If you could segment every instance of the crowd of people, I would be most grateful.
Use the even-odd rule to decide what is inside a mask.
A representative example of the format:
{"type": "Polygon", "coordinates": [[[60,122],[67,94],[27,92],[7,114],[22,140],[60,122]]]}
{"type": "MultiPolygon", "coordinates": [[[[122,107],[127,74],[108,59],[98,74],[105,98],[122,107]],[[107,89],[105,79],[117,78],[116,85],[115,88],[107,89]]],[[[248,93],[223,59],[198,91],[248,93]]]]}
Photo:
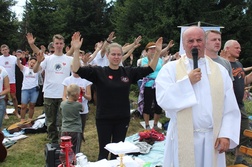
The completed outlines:
{"type": "Polygon", "coordinates": [[[116,155],[111,154],[104,148],[107,143],[124,141],[130,123],[130,103],[129,96],[131,83],[139,85],[138,109],[144,119],[146,131],[152,129],[159,130],[158,123],[162,111],[170,120],[167,132],[163,166],[168,167],[173,166],[177,167],[182,166],[210,167],[215,166],[222,167],[226,166],[225,152],[232,148],[236,148],[235,164],[248,164],[239,150],[239,145],[248,145],[249,139],[243,135],[243,131],[249,128],[249,122],[244,105],[243,99],[245,86],[252,82],[252,73],[245,75],[245,70],[239,60],[241,48],[237,40],[228,40],[225,44],[220,56],[218,54],[221,49],[221,32],[214,30],[205,31],[199,27],[193,26],[186,29],[182,35],[182,42],[185,54],[180,56],[178,52],[173,55],[169,54],[169,49],[175,45],[173,39],[167,44],[163,44],[163,38],[159,37],[156,42],[149,42],[143,51],[136,65],[133,64],[134,50],[140,46],[141,36],[136,37],[133,42],[122,45],[115,42],[115,33],[111,32],[105,41],[96,42],[93,53],[81,50],[83,40],[79,32],[73,33],[70,47],[65,46],[64,37],[59,34],[54,35],[51,42],[47,48],[43,46],[37,47],[35,43],[36,38],[31,33],[27,33],[27,41],[34,54],[26,59],[24,51],[17,50],[15,56],[9,54],[10,50],[6,44],[1,45],[0,68],[0,128],[6,114],[6,102],[9,93],[15,109],[14,114],[19,118],[21,122],[26,120],[26,111],[28,106],[29,112],[28,119],[32,120],[39,91],[39,86],[43,87],[43,101],[49,143],[57,144],[61,135],[67,135],[72,137],[73,149],[76,154],[80,151],[81,142],[85,141],[84,132],[87,116],[89,110],[88,101],[92,100],[96,106],[96,115],[95,119],[99,145],[98,161],[105,158],[115,159],[116,155]],[[17,106],[15,71],[16,65],[23,74],[23,78],[21,90],[21,118],[18,113],[17,106]],[[193,47],[198,50],[198,67],[194,68],[192,52],[193,47]],[[152,128],[149,123],[151,114],[154,114],[154,124],[152,128]]]}

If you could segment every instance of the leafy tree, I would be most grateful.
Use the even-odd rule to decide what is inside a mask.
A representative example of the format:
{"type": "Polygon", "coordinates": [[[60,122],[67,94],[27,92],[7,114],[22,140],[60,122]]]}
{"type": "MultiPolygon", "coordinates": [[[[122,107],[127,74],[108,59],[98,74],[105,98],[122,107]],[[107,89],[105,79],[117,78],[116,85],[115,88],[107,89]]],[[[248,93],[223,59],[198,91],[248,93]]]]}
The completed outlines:
{"type": "MultiPolygon", "coordinates": [[[[118,37],[118,42],[125,42],[139,35],[139,34],[143,36],[143,43],[145,44],[150,41],[154,41],[160,36],[164,36],[164,42],[168,43],[172,39],[175,41],[179,41],[180,33],[180,29],[176,26],[182,25],[188,23],[195,22],[195,19],[198,20],[197,18],[201,18],[201,13],[202,5],[207,3],[203,0],[199,1],[187,0],[178,1],[170,0],[163,1],[157,0],[158,1],[148,0],[140,0],[136,1],[132,0],[126,0],[122,1],[115,2],[115,7],[112,16],[112,22],[116,28],[116,32],[118,37]]],[[[174,45],[174,53],[178,50],[179,45],[174,45]]]]}
{"type": "Polygon", "coordinates": [[[50,43],[54,34],[60,34],[64,35],[65,25],[65,20],[63,20],[63,14],[59,13],[58,8],[59,8],[56,0],[30,0],[30,1],[26,6],[24,21],[26,30],[25,29],[25,33],[30,32],[34,33],[33,34],[36,38],[37,45],[43,45],[47,46],[48,43],[50,43]]]}
{"type": "Polygon", "coordinates": [[[80,31],[83,36],[85,49],[92,50],[93,50],[94,44],[97,42],[106,38],[110,31],[110,23],[108,22],[107,11],[107,5],[105,0],[88,0],[82,1],[76,0],[72,0],[70,1],[65,1],[65,4],[63,3],[59,4],[64,6],[61,7],[63,13],[64,10],[65,15],[64,15],[66,22],[66,24],[65,31],[71,34],[76,31],[80,31]],[[72,19],[67,19],[70,18],[72,19]]]}
{"type": "Polygon", "coordinates": [[[9,49],[14,50],[19,47],[18,44],[18,25],[19,27],[18,21],[14,12],[11,11],[10,8],[15,5],[15,1],[14,0],[11,0],[7,1],[0,1],[0,9],[1,13],[0,20],[0,33],[1,31],[0,45],[2,44],[6,44],[11,48],[9,49]]]}
{"type": "Polygon", "coordinates": [[[80,31],[84,38],[84,43],[85,49],[93,50],[94,44],[99,41],[104,39],[110,31],[109,29],[111,24],[110,23],[107,16],[109,8],[108,8],[105,0],[86,0],[82,1],[76,0],[30,0],[30,3],[27,4],[23,25],[23,33],[32,32],[37,38],[37,45],[43,44],[47,44],[51,41],[53,34],[62,34],[66,39],[65,43],[69,45],[71,40],[71,36],[75,31],[80,31]]]}
{"type": "MultiPolygon", "coordinates": [[[[172,39],[174,40],[176,45],[179,41],[180,37],[180,29],[176,26],[196,24],[199,21],[226,27],[222,31],[223,44],[229,39],[237,39],[240,43],[242,47],[241,61],[252,62],[249,57],[252,53],[251,46],[252,42],[250,38],[252,34],[251,29],[251,6],[251,0],[244,0],[240,1],[234,0],[208,0],[210,1],[200,0],[196,1],[192,0],[167,0],[163,1],[141,0],[136,1],[132,0],[118,0],[115,4],[114,10],[112,16],[112,23],[116,28],[117,40],[122,43],[131,39],[140,34],[144,37],[142,43],[146,44],[149,41],[153,41],[159,36],[163,36],[166,42],[172,39]]],[[[179,46],[175,45],[172,51],[177,51],[179,46]]]]}
{"type": "Polygon", "coordinates": [[[252,14],[251,10],[252,4],[251,0],[244,0],[240,1],[234,0],[208,0],[210,1],[200,0],[196,1],[192,0],[155,0],[117,0],[107,5],[105,0],[85,0],[81,1],[75,0],[29,0],[26,6],[24,16],[22,22],[18,23],[14,13],[9,10],[10,6],[14,5],[14,0],[0,2],[0,7],[2,14],[0,21],[1,39],[2,43],[7,43],[14,48],[20,47],[25,48],[26,43],[25,34],[31,31],[37,38],[37,45],[46,45],[50,42],[53,35],[59,33],[63,35],[66,39],[67,44],[70,42],[73,32],[80,31],[84,39],[83,49],[92,51],[94,45],[97,41],[104,40],[111,31],[115,31],[117,37],[115,41],[122,44],[133,41],[133,39],[139,35],[143,36],[142,46],[137,50],[139,55],[144,46],[150,41],[155,41],[159,36],[163,36],[166,43],[173,38],[175,45],[171,52],[176,52],[179,48],[180,30],[178,26],[194,23],[199,21],[224,26],[222,33],[223,44],[229,39],[236,39],[240,42],[242,49],[241,60],[244,66],[249,66],[251,61],[250,56],[252,53],[251,46],[252,40],[251,40],[252,14]],[[18,29],[20,23],[21,25],[18,29]]]}

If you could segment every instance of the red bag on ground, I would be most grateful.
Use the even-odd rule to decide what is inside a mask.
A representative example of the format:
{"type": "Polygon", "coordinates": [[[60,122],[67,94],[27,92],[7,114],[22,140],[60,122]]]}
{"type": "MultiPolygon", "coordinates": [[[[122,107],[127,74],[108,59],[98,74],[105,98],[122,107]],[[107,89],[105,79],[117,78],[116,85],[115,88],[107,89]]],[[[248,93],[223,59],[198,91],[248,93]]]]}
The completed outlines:
{"type": "Polygon", "coordinates": [[[139,132],[140,139],[139,140],[139,141],[143,141],[145,139],[151,139],[155,141],[163,141],[165,138],[164,134],[160,133],[153,129],[145,131],[142,132],[139,132]]]}

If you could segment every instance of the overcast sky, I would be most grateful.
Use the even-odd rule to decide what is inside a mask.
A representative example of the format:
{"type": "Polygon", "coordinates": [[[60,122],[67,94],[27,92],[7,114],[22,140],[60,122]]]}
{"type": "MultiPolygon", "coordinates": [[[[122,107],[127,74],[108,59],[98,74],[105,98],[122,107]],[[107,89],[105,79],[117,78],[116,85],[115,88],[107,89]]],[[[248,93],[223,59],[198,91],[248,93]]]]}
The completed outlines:
{"type": "MultiPolygon", "coordinates": [[[[22,15],[25,4],[25,1],[27,0],[18,0],[17,4],[11,8],[13,12],[14,11],[15,12],[18,18],[18,20],[22,21],[20,20],[22,20],[22,15]]],[[[107,0],[105,1],[109,2],[112,0],[107,0]]]]}

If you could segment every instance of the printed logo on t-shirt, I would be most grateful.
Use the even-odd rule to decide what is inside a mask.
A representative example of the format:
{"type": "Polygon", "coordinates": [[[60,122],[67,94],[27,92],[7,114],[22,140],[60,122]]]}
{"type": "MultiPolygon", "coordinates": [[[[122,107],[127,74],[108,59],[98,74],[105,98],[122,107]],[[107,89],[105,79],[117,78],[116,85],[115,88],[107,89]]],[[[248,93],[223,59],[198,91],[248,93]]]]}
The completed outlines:
{"type": "Polygon", "coordinates": [[[233,77],[236,77],[240,79],[240,78],[244,78],[245,76],[245,74],[242,68],[239,67],[239,68],[234,69],[233,67],[232,74],[233,72],[233,77]]]}
{"type": "Polygon", "coordinates": [[[62,67],[62,65],[60,64],[55,64],[54,69],[55,67],[55,71],[61,71],[62,67]]]}
{"type": "Polygon", "coordinates": [[[11,68],[11,66],[7,60],[4,64],[4,67],[7,68],[11,68]]]}
{"type": "Polygon", "coordinates": [[[112,77],[114,76],[110,75],[107,77],[112,80],[114,78],[112,77]]]}
{"type": "Polygon", "coordinates": [[[35,76],[33,72],[31,71],[29,71],[28,75],[24,76],[27,78],[35,78],[35,76]]]}
{"type": "Polygon", "coordinates": [[[121,77],[121,81],[127,83],[125,82],[129,82],[129,78],[127,77],[121,77]]]}
{"type": "Polygon", "coordinates": [[[55,73],[58,74],[63,74],[62,70],[63,68],[61,63],[58,63],[54,65],[55,73]]]}

